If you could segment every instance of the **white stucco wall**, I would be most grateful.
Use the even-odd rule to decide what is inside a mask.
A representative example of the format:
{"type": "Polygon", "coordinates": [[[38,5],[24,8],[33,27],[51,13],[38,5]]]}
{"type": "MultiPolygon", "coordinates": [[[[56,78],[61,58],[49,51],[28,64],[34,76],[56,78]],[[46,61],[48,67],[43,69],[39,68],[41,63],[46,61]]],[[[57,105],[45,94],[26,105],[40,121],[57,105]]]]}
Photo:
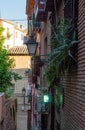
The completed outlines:
{"type": "Polygon", "coordinates": [[[9,48],[16,46],[22,46],[24,42],[24,36],[26,36],[26,32],[27,34],[26,29],[22,24],[18,23],[14,24],[15,23],[6,20],[0,19],[0,23],[3,23],[1,25],[5,30],[3,34],[5,37],[7,34],[7,28],[9,28],[9,34],[12,36],[10,38],[5,40],[4,45],[7,49],[7,46],[9,46],[9,48]],[[16,35],[17,32],[17,37],[16,35]]]}
{"type": "Polygon", "coordinates": [[[13,47],[14,43],[14,24],[5,22],[4,20],[3,22],[3,26],[5,30],[3,33],[4,36],[8,35],[7,34],[7,28],[11,29],[10,30],[10,35],[11,35],[10,39],[5,40],[4,44],[5,46],[10,45],[8,46],[13,47]]]}

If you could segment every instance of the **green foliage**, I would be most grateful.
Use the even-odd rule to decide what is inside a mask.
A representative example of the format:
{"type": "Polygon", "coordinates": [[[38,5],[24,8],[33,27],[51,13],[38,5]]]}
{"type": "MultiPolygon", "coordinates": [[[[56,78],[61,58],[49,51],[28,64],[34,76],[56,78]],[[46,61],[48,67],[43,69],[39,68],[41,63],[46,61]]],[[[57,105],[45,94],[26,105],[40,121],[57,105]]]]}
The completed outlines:
{"type": "Polygon", "coordinates": [[[8,33],[7,34],[7,39],[9,40],[12,35],[8,33]]]}
{"type": "Polygon", "coordinates": [[[4,28],[0,27],[0,48],[2,48],[4,41],[4,40],[7,38],[3,36],[4,28]]]}
{"type": "Polygon", "coordinates": [[[55,91],[55,99],[54,97],[56,107],[59,112],[60,110],[60,106],[64,105],[63,104],[63,99],[64,101],[63,96],[63,94],[61,90],[61,87],[59,86],[55,86],[56,90],[55,91]]]}
{"type": "Polygon", "coordinates": [[[48,59],[49,62],[46,70],[46,77],[48,81],[48,83],[49,81],[51,85],[52,84],[56,78],[62,77],[65,73],[66,71],[70,71],[72,66],[73,62],[76,61],[76,60],[73,55],[72,52],[72,46],[73,48],[74,44],[76,44],[79,42],[75,40],[75,31],[72,37],[70,37],[69,32],[71,29],[71,24],[68,22],[64,20],[60,20],[57,26],[53,31],[52,40],[51,39],[52,52],[49,54],[48,59]]]}
{"type": "Polygon", "coordinates": [[[13,78],[16,82],[18,79],[21,79],[21,76],[20,76],[16,73],[13,72],[11,68],[14,66],[14,60],[9,58],[9,54],[7,50],[4,48],[3,47],[4,40],[6,39],[3,35],[3,33],[4,29],[2,28],[0,28],[0,92],[5,92],[6,96],[10,95],[8,94],[13,84],[12,85],[12,80],[13,78]]]}

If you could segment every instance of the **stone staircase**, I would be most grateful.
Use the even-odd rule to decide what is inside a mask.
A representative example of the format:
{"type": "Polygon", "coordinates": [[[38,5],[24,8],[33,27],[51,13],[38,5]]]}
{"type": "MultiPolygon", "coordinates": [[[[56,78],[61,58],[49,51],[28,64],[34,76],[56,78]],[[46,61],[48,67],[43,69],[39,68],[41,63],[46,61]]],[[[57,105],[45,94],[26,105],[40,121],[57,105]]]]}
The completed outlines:
{"type": "Polygon", "coordinates": [[[23,102],[23,95],[20,93],[15,93],[15,95],[17,98],[17,130],[27,130],[27,115],[28,105],[27,100],[28,102],[27,97],[26,95],[25,97],[25,110],[26,111],[22,110],[23,105],[24,107],[23,102]]]}

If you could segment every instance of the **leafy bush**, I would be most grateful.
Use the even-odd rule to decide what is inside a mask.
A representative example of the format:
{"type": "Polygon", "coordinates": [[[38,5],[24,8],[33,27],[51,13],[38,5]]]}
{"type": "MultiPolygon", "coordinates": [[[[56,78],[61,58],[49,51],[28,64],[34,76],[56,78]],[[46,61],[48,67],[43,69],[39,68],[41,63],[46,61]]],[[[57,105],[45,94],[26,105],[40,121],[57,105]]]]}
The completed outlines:
{"type": "Polygon", "coordinates": [[[20,76],[16,73],[12,71],[12,67],[14,67],[14,60],[9,58],[9,53],[8,52],[3,46],[4,40],[8,37],[4,37],[3,34],[4,28],[0,27],[0,92],[4,92],[7,97],[9,94],[8,95],[9,91],[7,91],[11,89],[9,88],[11,88],[13,84],[12,83],[12,79],[16,80],[15,81],[22,78],[20,77],[22,76],[20,76]]]}

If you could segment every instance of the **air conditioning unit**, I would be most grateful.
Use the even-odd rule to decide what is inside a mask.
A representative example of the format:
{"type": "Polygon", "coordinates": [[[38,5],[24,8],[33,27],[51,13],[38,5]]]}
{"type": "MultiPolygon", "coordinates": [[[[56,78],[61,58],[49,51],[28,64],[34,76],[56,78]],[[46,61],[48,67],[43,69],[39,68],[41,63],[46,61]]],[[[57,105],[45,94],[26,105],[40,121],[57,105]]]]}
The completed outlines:
{"type": "Polygon", "coordinates": [[[5,108],[4,110],[5,106],[5,97],[4,93],[0,93],[0,121],[1,123],[4,117],[4,112],[5,108]]]}

